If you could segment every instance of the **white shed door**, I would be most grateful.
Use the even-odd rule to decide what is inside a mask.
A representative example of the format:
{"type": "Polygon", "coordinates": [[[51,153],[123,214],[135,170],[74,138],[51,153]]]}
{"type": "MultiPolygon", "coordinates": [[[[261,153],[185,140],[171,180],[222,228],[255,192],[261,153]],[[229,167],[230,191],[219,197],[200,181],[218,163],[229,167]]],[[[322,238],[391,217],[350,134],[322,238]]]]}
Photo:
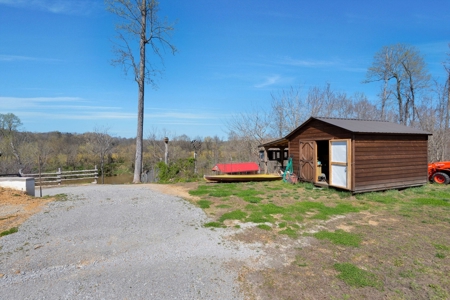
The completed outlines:
{"type": "Polygon", "coordinates": [[[330,140],[330,148],[329,146],[330,154],[330,185],[347,189],[349,189],[350,173],[349,167],[350,153],[350,140],[330,140]]]}

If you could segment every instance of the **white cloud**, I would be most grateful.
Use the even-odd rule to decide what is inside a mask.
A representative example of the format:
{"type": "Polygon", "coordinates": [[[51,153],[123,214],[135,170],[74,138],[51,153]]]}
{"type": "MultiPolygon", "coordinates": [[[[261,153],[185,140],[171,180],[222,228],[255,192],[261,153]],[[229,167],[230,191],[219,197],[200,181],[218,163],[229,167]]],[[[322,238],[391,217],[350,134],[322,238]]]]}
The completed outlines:
{"type": "Polygon", "coordinates": [[[274,76],[267,77],[264,82],[257,84],[253,87],[259,88],[262,88],[273,85],[280,82],[281,78],[279,75],[272,75],[274,76]]]}
{"type": "Polygon", "coordinates": [[[12,62],[23,61],[38,61],[51,62],[55,62],[62,61],[57,59],[42,58],[26,56],[14,55],[8,55],[0,54],[0,61],[12,62]]]}
{"type": "Polygon", "coordinates": [[[17,97],[0,97],[0,107],[5,110],[17,110],[34,108],[38,107],[39,108],[43,108],[43,105],[47,104],[58,103],[58,105],[61,103],[67,103],[86,102],[82,98],[74,97],[33,97],[29,98],[25,97],[21,98],[17,97]]]}
{"type": "Polygon", "coordinates": [[[57,14],[68,14],[83,15],[91,13],[92,11],[100,5],[98,1],[90,0],[0,0],[0,4],[21,8],[29,9],[33,9],[46,11],[57,14]]]}
{"type": "Polygon", "coordinates": [[[135,119],[137,114],[133,113],[126,113],[105,111],[83,112],[70,113],[66,111],[67,112],[56,112],[52,113],[48,112],[28,111],[24,111],[17,115],[21,118],[23,117],[29,119],[45,119],[46,121],[51,120],[106,120],[112,120],[135,119]]]}
{"type": "Polygon", "coordinates": [[[179,120],[190,120],[189,123],[193,120],[217,119],[223,115],[216,114],[208,112],[181,112],[177,110],[166,109],[152,108],[152,112],[145,114],[145,118],[150,119],[156,119],[179,120]]]}
{"type": "Polygon", "coordinates": [[[327,67],[331,66],[336,65],[339,63],[335,61],[315,60],[306,60],[294,59],[290,57],[283,57],[280,62],[281,64],[294,66],[309,67],[327,67]]]}
{"type": "MultiPolygon", "coordinates": [[[[12,55],[1,55],[0,53],[0,61],[26,61],[35,60],[35,58],[31,57],[24,56],[12,55]]],[[[0,0],[1,1],[3,0],[0,0]]]]}
{"type": "MultiPolygon", "coordinates": [[[[126,112],[122,107],[114,106],[102,106],[97,103],[77,97],[32,97],[28,98],[10,97],[0,97],[0,106],[4,112],[12,112],[21,118],[25,117],[29,119],[62,120],[60,119],[71,120],[113,120],[136,119],[138,115],[134,112],[126,112]]],[[[146,120],[151,120],[166,121],[171,124],[179,123],[181,124],[204,120],[217,120],[224,115],[201,111],[182,111],[174,109],[150,108],[146,110],[145,116],[146,120]]]]}

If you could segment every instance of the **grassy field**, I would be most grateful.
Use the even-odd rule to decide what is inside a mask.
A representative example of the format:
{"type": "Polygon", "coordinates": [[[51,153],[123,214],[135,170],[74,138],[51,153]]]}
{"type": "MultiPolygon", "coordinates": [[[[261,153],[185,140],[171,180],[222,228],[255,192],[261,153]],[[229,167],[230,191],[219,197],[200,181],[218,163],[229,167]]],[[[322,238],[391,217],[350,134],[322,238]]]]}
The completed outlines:
{"type": "Polygon", "coordinates": [[[203,225],[213,229],[219,227],[233,227],[236,231],[235,238],[250,243],[260,243],[270,262],[261,268],[243,270],[241,279],[248,298],[273,299],[450,299],[450,186],[428,185],[423,187],[353,195],[332,189],[319,189],[310,184],[292,185],[279,181],[273,182],[218,184],[202,184],[188,193],[201,199],[194,202],[214,220],[203,225]]]}

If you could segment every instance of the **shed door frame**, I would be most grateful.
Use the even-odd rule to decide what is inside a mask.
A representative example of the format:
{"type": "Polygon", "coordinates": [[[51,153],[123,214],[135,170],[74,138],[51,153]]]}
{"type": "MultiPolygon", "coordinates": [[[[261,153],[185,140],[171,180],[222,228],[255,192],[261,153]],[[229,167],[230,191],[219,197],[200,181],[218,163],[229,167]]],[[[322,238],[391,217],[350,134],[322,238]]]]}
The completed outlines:
{"type": "Polygon", "coordinates": [[[334,139],[329,141],[329,163],[330,167],[329,174],[329,185],[335,187],[347,189],[349,190],[351,186],[351,160],[352,154],[351,139],[334,139]]]}

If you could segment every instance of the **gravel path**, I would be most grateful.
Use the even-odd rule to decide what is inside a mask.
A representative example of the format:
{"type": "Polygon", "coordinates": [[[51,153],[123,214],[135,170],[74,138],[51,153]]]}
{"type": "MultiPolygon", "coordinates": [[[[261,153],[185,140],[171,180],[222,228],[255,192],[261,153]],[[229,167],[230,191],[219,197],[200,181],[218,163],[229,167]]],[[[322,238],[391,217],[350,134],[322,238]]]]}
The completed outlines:
{"type": "Polygon", "coordinates": [[[211,230],[200,226],[208,220],[202,210],[179,198],[159,193],[144,185],[88,185],[83,186],[55,188],[43,190],[48,195],[63,193],[69,195],[68,200],[52,202],[39,213],[33,216],[19,227],[19,232],[0,238],[0,299],[243,299],[237,280],[239,267],[257,258],[258,253],[239,243],[224,239],[225,229],[211,230]]]}

